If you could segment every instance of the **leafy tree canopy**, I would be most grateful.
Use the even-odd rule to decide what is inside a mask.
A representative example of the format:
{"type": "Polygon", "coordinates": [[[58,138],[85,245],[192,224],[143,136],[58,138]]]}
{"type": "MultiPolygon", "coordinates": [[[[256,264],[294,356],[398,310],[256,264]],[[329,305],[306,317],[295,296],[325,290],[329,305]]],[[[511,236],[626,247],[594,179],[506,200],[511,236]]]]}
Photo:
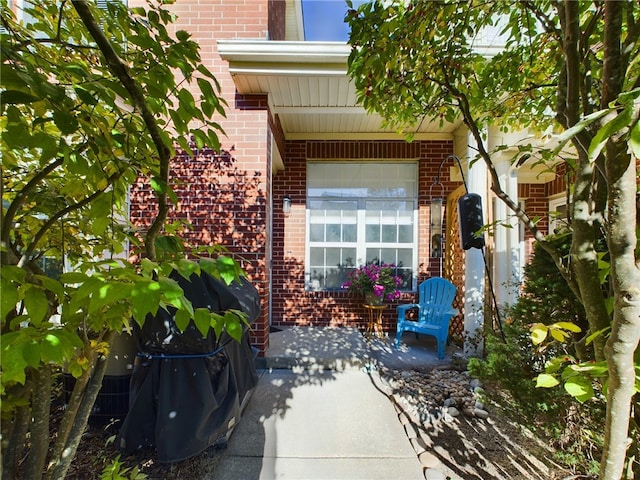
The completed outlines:
{"type": "Polygon", "coordinates": [[[31,445],[21,478],[38,478],[44,470],[49,478],[63,478],[94,400],[104,372],[104,359],[114,333],[130,328],[130,318],[140,323],[160,308],[175,308],[177,325],[182,329],[192,320],[204,336],[212,327],[219,335],[225,328],[232,337],[240,338],[242,317],[236,312],[222,314],[195,310],[171,275],[175,271],[186,277],[206,271],[229,282],[243,273],[237,264],[215,245],[202,250],[203,261],[185,257],[186,248],[165,221],[170,204],[177,201],[170,182],[170,161],[178,148],[186,151],[207,146],[218,150],[225,103],[214,75],[201,63],[199,47],[185,30],[172,33],[173,15],[158,2],[149,2],[148,8],[127,9],[121,2],[108,2],[106,11],[85,0],[56,2],[28,2],[24,13],[29,23],[18,22],[6,1],[2,2],[0,125],[2,129],[1,308],[2,336],[1,340],[3,436],[11,447],[3,454],[4,478],[11,478],[28,437],[31,445]],[[51,384],[50,372],[63,366],[77,377],[76,388],[54,446],[49,446],[48,408],[51,384]],[[129,186],[139,180],[150,184],[156,196],[156,205],[149,205],[149,228],[137,232],[127,218],[129,186]],[[129,261],[129,245],[144,255],[141,262],[129,261]]]}
{"type": "MultiPolygon", "coordinates": [[[[633,0],[578,1],[491,1],[466,0],[441,2],[415,1],[373,1],[348,12],[346,20],[351,26],[349,68],[360,101],[367,110],[378,113],[390,125],[410,134],[422,121],[461,122],[473,139],[475,151],[470,161],[483,160],[491,179],[491,189],[522,221],[551,258],[576,297],[583,304],[589,329],[581,341],[592,340],[595,361],[607,376],[607,413],[600,479],[614,480],[622,476],[632,399],[636,391],[634,357],[640,338],[640,264],[638,257],[638,167],[640,155],[640,4],[633,0]],[[568,173],[570,248],[567,256],[552,245],[525,210],[502,189],[493,154],[515,145],[492,145],[487,140],[488,126],[493,125],[506,131],[529,130],[552,141],[521,142],[511,160],[518,166],[530,157],[529,163],[542,162],[551,170],[562,164],[568,173]],[[606,263],[597,248],[605,242],[610,255],[606,263]]],[[[554,338],[568,338],[553,325],[554,338]]],[[[571,384],[583,386],[592,379],[581,378],[571,384]]],[[[583,400],[589,396],[580,394],[575,397],[583,400]]]]}

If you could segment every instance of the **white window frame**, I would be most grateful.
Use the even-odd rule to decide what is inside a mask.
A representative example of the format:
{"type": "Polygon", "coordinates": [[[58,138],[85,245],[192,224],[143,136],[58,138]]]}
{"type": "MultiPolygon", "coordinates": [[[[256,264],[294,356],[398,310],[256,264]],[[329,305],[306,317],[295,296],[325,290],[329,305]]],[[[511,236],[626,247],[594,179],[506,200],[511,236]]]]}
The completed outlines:
{"type": "Polygon", "coordinates": [[[567,218],[566,212],[569,206],[567,202],[567,198],[566,193],[562,193],[548,198],[548,234],[554,234],[555,229],[559,226],[561,220],[567,218]],[[557,212],[560,212],[563,206],[565,210],[565,214],[562,218],[557,216],[557,212]]]}
{"type": "MultiPolygon", "coordinates": [[[[364,161],[352,162],[330,161],[324,162],[338,165],[348,163],[352,164],[357,163],[374,165],[396,163],[411,164],[415,165],[415,197],[361,197],[357,198],[351,197],[322,197],[321,200],[346,201],[357,202],[356,219],[357,232],[354,244],[341,242],[312,242],[310,233],[311,225],[311,202],[321,198],[309,196],[309,188],[307,180],[307,203],[305,225],[305,290],[310,291],[335,291],[340,288],[323,288],[313,284],[311,277],[311,247],[337,248],[354,245],[356,249],[355,268],[365,264],[367,247],[374,247],[394,249],[412,249],[412,265],[408,267],[412,271],[411,280],[412,288],[405,291],[416,291],[419,260],[418,209],[418,162],[403,160],[398,162],[380,161],[364,161]],[[412,207],[411,223],[412,227],[412,242],[366,242],[366,205],[367,201],[397,201],[411,203],[412,207]]],[[[308,163],[320,163],[311,161],[308,163]]]]}

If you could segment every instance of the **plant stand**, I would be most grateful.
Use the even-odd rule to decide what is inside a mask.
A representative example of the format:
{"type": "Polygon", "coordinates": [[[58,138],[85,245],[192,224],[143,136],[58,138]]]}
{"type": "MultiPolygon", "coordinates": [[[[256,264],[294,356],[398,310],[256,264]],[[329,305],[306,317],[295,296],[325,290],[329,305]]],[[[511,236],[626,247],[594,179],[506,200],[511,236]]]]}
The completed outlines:
{"type": "Polygon", "coordinates": [[[369,340],[373,337],[380,338],[384,338],[384,334],[382,324],[383,316],[383,312],[386,307],[385,305],[374,305],[364,304],[363,306],[367,312],[367,323],[364,335],[367,340],[369,340]]]}

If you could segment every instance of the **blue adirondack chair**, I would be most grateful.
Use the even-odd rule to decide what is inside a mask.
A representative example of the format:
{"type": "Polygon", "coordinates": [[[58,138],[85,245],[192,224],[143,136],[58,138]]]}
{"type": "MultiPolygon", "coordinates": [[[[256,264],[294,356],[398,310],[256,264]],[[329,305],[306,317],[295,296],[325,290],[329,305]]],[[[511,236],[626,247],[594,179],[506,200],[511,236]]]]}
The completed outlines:
{"type": "Polygon", "coordinates": [[[404,331],[424,334],[434,336],[437,341],[438,358],[444,359],[450,321],[453,316],[459,313],[458,309],[453,308],[452,304],[456,293],[456,287],[446,279],[439,277],[431,277],[419,285],[419,303],[401,305],[397,307],[398,318],[395,344],[398,348],[404,331]],[[405,318],[406,312],[414,308],[418,309],[416,321],[405,318]]]}

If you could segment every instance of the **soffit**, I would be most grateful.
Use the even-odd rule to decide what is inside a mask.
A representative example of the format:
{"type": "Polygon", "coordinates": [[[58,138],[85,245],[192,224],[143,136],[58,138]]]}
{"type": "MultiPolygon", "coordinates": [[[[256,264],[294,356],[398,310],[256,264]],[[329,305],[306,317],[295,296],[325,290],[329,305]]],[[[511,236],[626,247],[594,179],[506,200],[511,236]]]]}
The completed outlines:
{"type": "MultiPolygon", "coordinates": [[[[381,118],[377,115],[368,113],[356,103],[355,87],[347,75],[347,59],[351,49],[347,44],[332,42],[318,42],[234,40],[219,40],[218,49],[222,59],[229,63],[229,70],[239,94],[267,94],[272,113],[277,115],[287,139],[398,138],[393,128],[383,128],[381,118]]],[[[438,122],[423,121],[414,131],[416,138],[452,138],[452,134],[460,124],[447,124],[441,127],[438,122]]]]}

